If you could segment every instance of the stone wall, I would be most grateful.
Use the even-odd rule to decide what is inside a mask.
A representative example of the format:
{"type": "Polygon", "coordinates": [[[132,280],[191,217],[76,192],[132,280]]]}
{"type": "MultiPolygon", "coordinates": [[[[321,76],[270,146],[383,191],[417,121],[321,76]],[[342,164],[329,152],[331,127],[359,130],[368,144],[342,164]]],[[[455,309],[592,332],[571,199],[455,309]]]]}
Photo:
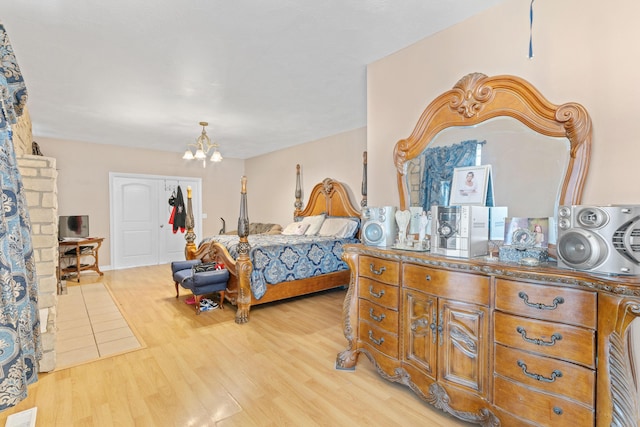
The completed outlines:
{"type": "Polygon", "coordinates": [[[43,357],[40,363],[39,372],[48,372],[55,369],[56,361],[55,345],[56,341],[56,324],[58,285],[57,274],[58,256],[57,223],[57,180],[56,159],[28,154],[18,156],[18,165],[26,192],[27,202],[32,228],[32,240],[35,256],[37,277],[39,289],[38,293],[43,347],[43,357]]]}
{"type": "Polygon", "coordinates": [[[57,275],[58,258],[57,221],[58,216],[57,199],[57,180],[56,159],[32,155],[32,125],[28,109],[25,107],[22,115],[12,127],[14,149],[16,153],[18,166],[23,179],[32,227],[32,242],[34,247],[38,285],[38,293],[41,327],[43,355],[39,368],[39,372],[48,372],[54,370],[56,365],[56,356],[55,352],[58,284],[57,275]]]}

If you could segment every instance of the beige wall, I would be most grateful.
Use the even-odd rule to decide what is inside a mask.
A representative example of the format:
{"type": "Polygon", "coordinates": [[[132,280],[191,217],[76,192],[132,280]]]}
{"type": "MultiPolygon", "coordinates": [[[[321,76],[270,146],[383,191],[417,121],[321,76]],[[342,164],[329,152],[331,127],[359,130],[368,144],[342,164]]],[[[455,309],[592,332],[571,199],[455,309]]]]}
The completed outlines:
{"type": "Polygon", "coordinates": [[[583,203],[603,204],[620,203],[640,204],[640,194],[633,183],[640,149],[637,136],[634,105],[640,93],[636,84],[640,60],[640,27],[636,22],[640,12],[640,3],[635,0],[617,0],[614,7],[609,3],[593,0],[565,0],[534,3],[534,59],[528,59],[529,25],[529,1],[509,0],[504,3],[376,62],[368,66],[368,141],[369,163],[369,205],[399,204],[392,158],[393,147],[398,140],[409,136],[424,108],[439,94],[450,89],[463,76],[472,72],[480,72],[488,75],[509,74],[520,76],[531,82],[553,103],[578,102],[587,108],[593,121],[594,136],[591,167],[583,196],[583,203]]]}
{"type": "Polygon", "coordinates": [[[109,172],[202,178],[202,193],[203,213],[207,214],[208,219],[203,219],[203,234],[216,234],[221,227],[220,217],[225,218],[228,227],[237,223],[239,204],[240,178],[244,173],[244,161],[226,158],[219,164],[210,164],[204,169],[200,163],[184,161],[180,153],[135,149],[117,146],[85,143],[44,138],[35,137],[43,154],[56,159],[58,172],[58,215],[86,214],[90,216],[90,232],[92,236],[107,237],[100,251],[100,266],[110,266],[109,187],[109,172]]]}
{"type": "Polygon", "coordinates": [[[295,208],[295,176],[296,164],[301,164],[301,183],[303,203],[305,203],[314,185],[326,178],[331,178],[346,184],[351,193],[353,203],[359,208],[361,200],[362,164],[363,153],[366,149],[366,128],[362,128],[318,140],[246,160],[246,168],[248,180],[248,200],[250,220],[254,222],[275,222],[284,226],[292,221],[295,208]]]}
{"type": "Polygon", "coordinates": [[[136,149],[105,145],[36,137],[44,155],[56,158],[58,173],[58,199],[59,215],[86,214],[90,216],[90,234],[107,238],[100,251],[100,266],[110,267],[109,186],[109,172],[202,178],[203,212],[209,217],[203,220],[203,235],[217,234],[221,226],[220,216],[226,219],[227,230],[236,229],[239,210],[240,177],[246,173],[248,180],[248,203],[250,220],[254,222],[273,222],[285,225],[292,220],[295,198],[295,165],[300,162],[302,169],[303,199],[309,194],[313,185],[328,176],[346,183],[354,193],[354,203],[360,204],[360,187],[362,172],[362,154],[366,146],[366,130],[363,128],[250,159],[246,161],[226,157],[221,164],[210,164],[204,170],[199,163],[182,160],[180,153],[136,149]]]}
{"type": "MultiPolygon", "coordinates": [[[[186,164],[177,153],[133,149],[56,140],[35,137],[45,155],[58,159],[59,214],[74,214],[81,210],[92,216],[91,234],[109,236],[108,172],[116,172],[195,177],[203,177],[203,211],[209,216],[203,223],[204,234],[214,234],[220,227],[219,216],[226,218],[228,230],[236,227],[239,201],[239,177],[245,173],[248,177],[248,200],[250,221],[288,223],[294,210],[295,164],[302,164],[303,196],[307,196],[314,184],[327,176],[347,183],[359,204],[363,150],[368,150],[368,200],[370,205],[399,204],[392,155],[395,142],[409,135],[423,110],[433,98],[452,87],[459,78],[471,72],[481,72],[488,75],[513,74],[527,79],[553,103],[580,102],[590,113],[595,127],[591,167],[583,198],[584,204],[640,203],[640,193],[625,182],[632,182],[640,149],[636,141],[634,110],[632,106],[639,92],[635,84],[637,71],[640,67],[640,28],[634,20],[640,13],[640,1],[619,0],[614,8],[595,0],[567,0],[535,3],[534,59],[527,59],[529,32],[528,1],[508,0],[502,4],[368,66],[368,127],[355,130],[243,161],[225,158],[221,165],[204,169],[195,164],[186,164]]],[[[100,265],[109,265],[109,245],[107,241],[100,265]]]]}

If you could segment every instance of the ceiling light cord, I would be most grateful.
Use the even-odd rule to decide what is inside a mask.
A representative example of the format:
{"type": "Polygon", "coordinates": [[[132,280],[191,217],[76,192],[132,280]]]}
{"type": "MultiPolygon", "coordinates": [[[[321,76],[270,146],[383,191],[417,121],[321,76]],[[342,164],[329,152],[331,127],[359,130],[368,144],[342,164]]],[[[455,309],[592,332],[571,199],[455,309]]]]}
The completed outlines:
{"type": "Polygon", "coordinates": [[[530,21],[530,31],[529,46],[528,59],[532,59],[534,55],[533,52],[533,20],[534,16],[533,5],[535,0],[531,0],[530,7],[530,11],[529,15],[530,21]]]}

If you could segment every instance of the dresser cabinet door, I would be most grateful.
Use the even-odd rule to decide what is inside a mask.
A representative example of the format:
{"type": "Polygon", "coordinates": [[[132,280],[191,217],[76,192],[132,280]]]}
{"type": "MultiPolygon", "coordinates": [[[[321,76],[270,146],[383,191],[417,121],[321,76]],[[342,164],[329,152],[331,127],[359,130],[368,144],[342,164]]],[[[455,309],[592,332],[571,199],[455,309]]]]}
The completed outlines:
{"type": "Polygon", "coordinates": [[[490,347],[488,340],[489,323],[488,308],[482,306],[443,299],[439,303],[440,329],[443,329],[439,346],[439,378],[444,381],[458,385],[483,396],[487,396],[489,372],[488,356],[490,347]]]}
{"type": "Polygon", "coordinates": [[[438,345],[440,337],[438,330],[438,319],[437,298],[417,291],[407,290],[405,294],[405,301],[404,305],[405,313],[405,321],[404,325],[405,335],[405,343],[404,347],[405,351],[404,360],[422,371],[434,380],[436,377],[436,362],[438,345]]]}
{"type": "Polygon", "coordinates": [[[415,290],[406,290],[405,295],[405,361],[420,369],[433,379],[448,382],[485,396],[488,388],[489,368],[488,358],[489,350],[488,333],[489,327],[487,307],[438,298],[415,290]]]}

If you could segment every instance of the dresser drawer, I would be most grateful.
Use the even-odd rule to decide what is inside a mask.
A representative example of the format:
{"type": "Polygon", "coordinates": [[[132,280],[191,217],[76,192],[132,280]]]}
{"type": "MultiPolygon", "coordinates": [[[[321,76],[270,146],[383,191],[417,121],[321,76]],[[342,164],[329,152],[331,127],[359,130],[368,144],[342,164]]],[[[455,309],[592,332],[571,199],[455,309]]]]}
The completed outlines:
{"type": "Polygon", "coordinates": [[[582,427],[593,426],[595,419],[593,410],[576,402],[549,394],[536,391],[497,375],[494,380],[494,403],[506,411],[532,421],[538,426],[559,427],[565,426],[570,427],[578,426],[582,427]]]}
{"type": "Polygon", "coordinates": [[[592,408],[594,407],[595,391],[595,374],[593,370],[570,363],[533,354],[502,346],[498,344],[495,348],[495,373],[515,381],[544,391],[576,400],[592,408]]]}
{"type": "Polygon", "coordinates": [[[394,285],[398,285],[399,281],[399,262],[390,260],[366,256],[359,256],[359,276],[371,278],[383,282],[394,285]]]}
{"type": "Polygon", "coordinates": [[[545,356],[549,356],[577,363],[591,368],[595,368],[595,351],[596,347],[595,336],[595,331],[574,326],[519,317],[495,311],[494,322],[494,340],[508,346],[537,353],[545,356]]]}
{"type": "Polygon", "coordinates": [[[393,358],[397,359],[399,355],[398,346],[398,338],[397,334],[391,333],[377,326],[365,321],[360,321],[359,334],[360,341],[368,346],[393,358]]]}
{"type": "Polygon", "coordinates": [[[358,294],[359,298],[368,300],[380,305],[397,310],[399,303],[399,288],[396,286],[386,284],[366,278],[360,277],[358,285],[358,294]]]}
{"type": "Polygon", "coordinates": [[[360,319],[379,326],[381,328],[393,333],[397,334],[399,330],[398,319],[398,312],[376,304],[364,299],[359,299],[359,315],[360,319]]]}
{"type": "Polygon", "coordinates": [[[403,287],[419,290],[434,295],[451,299],[488,306],[490,302],[490,280],[488,277],[472,274],[454,272],[410,264],[403,264],[403,287]]]}
{"type": "Polygon", "coordinates": [[[588,291],[538,284],[496,279],[496,308],[505,311],[530,317],[567,323],[595,329],[597,321],[597,293],[588,291]]]}

